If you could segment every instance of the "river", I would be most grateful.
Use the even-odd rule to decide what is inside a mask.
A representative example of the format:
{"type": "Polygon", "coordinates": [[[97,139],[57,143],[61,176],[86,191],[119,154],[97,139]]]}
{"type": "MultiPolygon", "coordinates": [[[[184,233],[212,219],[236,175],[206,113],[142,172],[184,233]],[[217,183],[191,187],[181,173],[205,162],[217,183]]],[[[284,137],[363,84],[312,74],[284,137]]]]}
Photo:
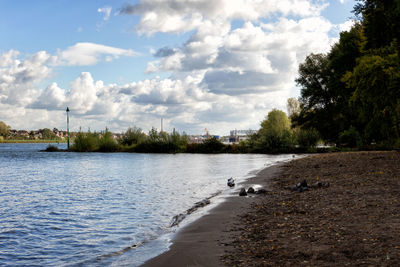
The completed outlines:
{"type": "MultiPolygon", "coordinates": [[[[207,208],[198,210],[186,218],[178,226],[170,227],[174,216],[185,212],[197,202],[220,192],[220,196],[210,199],[214,205],[234,189],[227,188],[226,182],[229,177],[234,177],[237,182],[255,174],[259,170],[276,162],[290,159],[292,155],[224,154],[211,155],[195,154],[147,154],[125,153],[102,153],[40,152],[48,144],[0,144],[0,266],[137,266],[167,250],[174,232],[181,227],[205,213],[207,208]]],[[[65,148],[65,144],[59,144],[59,148],[65,148]]]]}

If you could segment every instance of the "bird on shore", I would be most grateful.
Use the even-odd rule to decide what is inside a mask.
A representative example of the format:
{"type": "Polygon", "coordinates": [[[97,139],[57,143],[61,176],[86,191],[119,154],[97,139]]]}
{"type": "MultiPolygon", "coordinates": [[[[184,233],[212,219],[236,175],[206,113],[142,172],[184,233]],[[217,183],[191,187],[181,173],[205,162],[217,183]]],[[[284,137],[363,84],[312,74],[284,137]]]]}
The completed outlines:
{"type": "Polygon", "coordinates": [[[227,185],[230,187],[234,187],[235,185],[234,179],[232,177],[228,179],[227,185]]]}

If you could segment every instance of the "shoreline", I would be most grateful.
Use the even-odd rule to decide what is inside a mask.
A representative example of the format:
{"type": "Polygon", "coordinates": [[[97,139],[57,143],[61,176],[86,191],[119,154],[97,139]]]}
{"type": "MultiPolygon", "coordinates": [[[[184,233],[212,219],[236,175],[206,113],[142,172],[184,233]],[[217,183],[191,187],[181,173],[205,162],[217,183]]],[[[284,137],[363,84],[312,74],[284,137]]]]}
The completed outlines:
{"type": "Polygon", "coordinates": [[[226,244],[232,242],[234,237],[233,229],[238,223],[238,216],[245,213],[251,208],[252,204],[262,200],[262,195],[249,195],[245,197],[239,196],[238,189],[245,188],[256,185],[267,190],[270,190],[272,178],[280,173],[282,165],[286,163],[286,160],[261,169],[256,175],[245,180],[236,185],[234,192],[229,195],[220,203],[206,214],[185,226],[176,233],[172,240],[172,244],[169,250],[147,261],[140,266],[146,267],[167,266],[222,266],[221,257],[226,253],[226,244]]]}
{"type": "Polygon", "coordinates": [[[364,151],[362,152],[320,154],[292,161],[282,166],[282,173],[272,179],[272,190],[262,201],[254,206],[238,219],[238,226],[235,239],[227,245],[228,248],[223,258],[223,264],[230,266],[400,266],[400,237],[396,234],[400,229],[400,215],[399,211],[400,195],[400,151],[364,151]]]}

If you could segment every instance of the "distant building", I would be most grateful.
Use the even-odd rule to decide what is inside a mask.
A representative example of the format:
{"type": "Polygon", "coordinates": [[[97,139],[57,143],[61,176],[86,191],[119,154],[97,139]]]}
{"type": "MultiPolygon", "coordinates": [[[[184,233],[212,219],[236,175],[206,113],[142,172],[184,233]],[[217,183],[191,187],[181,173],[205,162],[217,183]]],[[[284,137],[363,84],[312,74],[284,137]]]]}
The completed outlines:
{"type": "Polygon", "coordinates": [[[229,142],[232,143],[236,143],[241,141],[248,140],[250,137],[252,135],[258,132],[256,131],[258,130],[254,130],[248,129],[250,130],[231,130],[230,133],[229,142]]]}
{"type": "Polygon", "coordinates": [[[218,140],[220,140],[220,136],[216,135],[189,135],[188,138],[188,143],[190,144],[197,143],[195,144],[202,143],[207,139],[210,138],[214,138],[218,140]]]}

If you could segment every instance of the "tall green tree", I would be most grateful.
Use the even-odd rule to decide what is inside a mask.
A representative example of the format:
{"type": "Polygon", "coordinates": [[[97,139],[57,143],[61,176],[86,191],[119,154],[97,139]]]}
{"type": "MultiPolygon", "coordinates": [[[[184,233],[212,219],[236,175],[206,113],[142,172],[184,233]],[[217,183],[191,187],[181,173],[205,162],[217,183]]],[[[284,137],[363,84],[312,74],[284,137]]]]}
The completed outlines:
{"type": "Polygon", "coordinates": [[[290,121],[285,112],[275,109],[268,113],[268,116],[261,123],[261,128],[257,134],[253,135],[250,141],[250,145],[252,146],[254,151],[259,152],[267,153],[272,152],[281,152],[290,151],[294,145],[293,134],[291,130],[291,125],[290,121]]]}
{"type": "Polygon", "coordinates": [[[54,138],[55,138],[55,134],[48,128],[45,128],[41,130],[42,136],[42,138],[46,140],[50,140],[54,138]]]}
{"type": "Polygon", "coordinates": [[[289,118],[291,118],[298,115],[300,112],[300,103],[297,99],[292,97],[287,99],[287,110],[289,118]]]}
{"type": "Polygon", "coordinates": [[[299,75],[295,82],[301,87],[301,94],[300,101],[301,111],[298,116],[292,118],[294,126],[301,126],[306,129],[317,129],[324,139],[335,142],[342,131],[346,130],[353,120],[353,113],[349,105],[349,100],[353,93],[353,88],[347,87],[342,78],[346,73],[354,68],[361,53],[361,47],[363,42],[362,27],[360,24],[355,24],[350,31],[341,33],[339,42],[334,45],[328,54],[310,54],[306,59],[299,67],[299,75]]]}
{"type": "MultiPolygon", "coordinates": [[[[365,50],[385,47],[391,44],[394,40],[400,38],[400,0],[358,0],[359,3],[354,7],[354,13],[362,19],[363,29],[366,39],[365,46],[365,50]]],[[[399,49],[399,43],[397,43],[397,49],[399,49]]]]}
{"type": "Polygon", "coordinates": [[[9,131],[12,128],[6,124],[2,121],[0,121],[0,136],[2,136],[6,137],[8,135],[9,131]]]}
{"type": "Polygon", "coordinates": [[[350,103],[356,111],[358,122],[358,127],[362,132],[365,140],[368,144],[373,141],[378,142],[386,142],[394,144],[400,137],[400,60],[396,45],[377,50],[360,58],[358,64],[352,71],[347,73],[343,79],[347,84],[349,88],[354,88],[355,90],[350,100],[350,103]]]}

